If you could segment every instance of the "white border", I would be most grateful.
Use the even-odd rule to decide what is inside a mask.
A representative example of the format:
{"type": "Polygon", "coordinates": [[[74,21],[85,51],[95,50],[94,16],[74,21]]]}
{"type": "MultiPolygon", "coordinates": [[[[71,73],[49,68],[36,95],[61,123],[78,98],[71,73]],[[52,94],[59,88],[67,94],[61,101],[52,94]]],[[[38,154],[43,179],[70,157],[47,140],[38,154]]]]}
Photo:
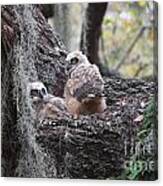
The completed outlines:
{"type": "MultiPolygon", "coordinates": [[[[163,56],[162,46],[163,40],[162,36],[163,30],[163,0],[156,0],[159,4],[159,69],[159,120],[159,164],[158,162],[159,168],[159,180],[150,182],[146,181],[125,181],[97,180],[85,180],[65,179],[49,179],[43,178],[45,179],[39,178],[35,179],[19,178],[0,178],[0,185],[3,186],[10,186],[10,185],[14,186],[18,184],[20,184],[23,186],[52,185],[58,186],[62,185],[65,186],[69,185],[76,186],[85,186],[89,184],[89,186],[101,186],[110,184],[117,185],[132,185],[143,184],[144,186],[149,185],[159,185],[157,184],[163,185],[163,145],[162,147],[163,141],[163,114],[160,114],[163,109],[163,100],[160,95],[163,95],[163,56]]],[[[100,2],[98,1],[104,2],[104,0],[100,0],[96,1],[92,0],[65,0],[61,1],[57,0],[28,0],[28,2],[25,0],[17,0],[13,1],[9,0],[0,0],[0,4],[35,4],[40,3],[40,4],[68,2],[100,2]]],[[[123,0],[118,0],[121,1],[125,1],[123,0]]],[[[115,1],[117,0],[113,0],[111,1],[115,1]]]]}

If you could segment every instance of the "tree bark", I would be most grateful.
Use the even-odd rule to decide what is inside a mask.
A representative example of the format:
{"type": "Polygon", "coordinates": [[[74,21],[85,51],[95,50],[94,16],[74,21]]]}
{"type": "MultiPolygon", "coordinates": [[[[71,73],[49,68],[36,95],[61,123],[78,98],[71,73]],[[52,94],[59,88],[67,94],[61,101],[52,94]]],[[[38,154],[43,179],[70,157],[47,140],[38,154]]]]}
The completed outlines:
{"type": "MultiPolygon", "coordinates": [[[[45,151],[49,153],[51,157],[57,159],[57,177],[61,178],[65,177],[72,178],[81,178],[104,179],[120,176],[123,171],[124,171],[125,163],[130,160],[130,157],[136,153],[132,150],[136,144],[136,138],[138,129],[142,124],[143,120],[137,121],[134,119],[138,116],[142,115],[145,109],[148,105],[149,100],[153,97],[155,90],[155,83],[147,83],[143,81],[131,79],[113,79],[105,78],[105,94],[107,98],[107,108],[103,114],[96,114],[89,116],[80,116],[79,120],[74,120],[67,116],[58,118],[55,120],[50,120],[46,118],[41,122],[38,128],[37,133],[36,141],[45,151]],[[145,108],[141,108],[141,101],[145,104],[145,108]]],[[[156,148],[153,152],[157,152],[156,148]]],[[[154,154],[153,158],[157,156],[154,154]]]]}
{"type": "MultiPolygon", "coordinates": [[[[39,79],[45,83],[49,87],[49,91],[55,95],[62,96],[64,84],[66,80],[66,75],[64,71],[64,60],[67,53],[63,44],[58,35],[50,26],[47,22],[42,13],[42,9],[43,9],[41,5],[37,6],[32,6],[30,11],[33,23],[22,18],[21,17],[23,13],[27,15],[26,10],[28,13],[26,6],[14,6],[2,6],[2,41],[7,52],[13,49],[14,43],[22,39],[19,37],[24,34],[30,34],[27,32],[33,31],[35,35],[37,43],[36,42],[35,51],[32,51],[33,58],[37,59],[34,61],[39,79]],[[46,73],[49,73],[49,76],[53,79],[49,80],[46,73]],[[33,29],[32,24],[35,24],[33,29]]],[[[28,40],[29,38],[22,38],[28,40]]],[[[28,45],[31,43],[27,43],[28,45]]],[[[30,46],[26,46],[27,48],[30,46]]]]}
{"type": "Polygon", "coordinates": [[[59,37],[55,32],[48,24],[41,11],[43,7],[35,5],[12,5],[8,6],[2,6],[1,11],[2,9],[2,33],[1,37],[2,45],[2,101],[2,161],[2,176],[45,177],[56,177],[55,165],[55,161],[48,158],[37,145],[35,141],[35,137],[36,123],[27,93],[27,86],[30,81],[43,81],[49,90],[49,92],[55,95],[62,96],[65,82],[66,82],[66,76],[64,68],[64,60],[67,53],[63,44],[59,37]]]}

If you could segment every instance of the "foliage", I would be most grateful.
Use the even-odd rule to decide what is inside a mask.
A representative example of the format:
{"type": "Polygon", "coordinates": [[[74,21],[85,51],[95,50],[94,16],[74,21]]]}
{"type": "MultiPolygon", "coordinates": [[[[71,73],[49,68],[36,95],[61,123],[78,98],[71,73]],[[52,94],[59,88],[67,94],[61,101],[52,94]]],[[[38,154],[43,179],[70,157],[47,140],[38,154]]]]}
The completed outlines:
{"type": "Polygon", "coordinates": [[[101,52],[105,57],[107,65],[112,69],[116,68],[116,67],[122,60],[133,41],[136,36],[143,27],[146,27],[144,33],[135,41],[135,45],[126,59],[124,63],[119,70],[124,76],[129,77],[141,77],[148,76],[152,75],[153,71],[153,47],[154,40],[153,19],[153,2],[137,1],[139,2],[115,2],[109,3],[108,9],[104,18],[103,24],[103,28],[102,39],[104,47],[103,51],[101,52]]]}
{"type": "Polygon", "coordinates": [[[153,98],[146,109],[144,113],[143,125],[140,128],[137,134],[137,140],[136,145],[135,147],[140,151],[136,152],[130,158],[128,166],[125,169],[123,173],[118,179],[140,180],[153,180],[157,179],[157,149],[156,145],[157,137],[157,105],[154,98],[153,98]]]}
{"type": "Polygon", "coordinates": [[[156,129],[157,127],[157,103],[154,97],[149,104],[149,105],[145,111],[144,114],[144,118],[142,127],[140,128],[140,132],[138,134],[139,139],[142,140],[150,133],[151,129],[156,129]]]}

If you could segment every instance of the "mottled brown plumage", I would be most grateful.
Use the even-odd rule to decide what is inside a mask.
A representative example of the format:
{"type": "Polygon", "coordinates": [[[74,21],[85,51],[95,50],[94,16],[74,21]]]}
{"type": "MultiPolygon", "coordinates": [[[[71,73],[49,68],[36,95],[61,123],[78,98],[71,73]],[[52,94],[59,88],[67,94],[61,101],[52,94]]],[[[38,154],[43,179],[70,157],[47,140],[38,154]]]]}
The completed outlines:
{"type": "Polygon", "coordinates": [[[76,117],[77,117],[81,114],[89,114],[98,112],[103,112],[106,107],[106,105],[105,100],[103,96],[104,86],[104,82],[97,66],[89,63],[89,62],[86,56],[79,51],[76,51],[69,54],[68,55],[66,59],[67,63],[68,79],[66,84],[64,93],[66,104],[68,111],[74,115],[76,117]]]}

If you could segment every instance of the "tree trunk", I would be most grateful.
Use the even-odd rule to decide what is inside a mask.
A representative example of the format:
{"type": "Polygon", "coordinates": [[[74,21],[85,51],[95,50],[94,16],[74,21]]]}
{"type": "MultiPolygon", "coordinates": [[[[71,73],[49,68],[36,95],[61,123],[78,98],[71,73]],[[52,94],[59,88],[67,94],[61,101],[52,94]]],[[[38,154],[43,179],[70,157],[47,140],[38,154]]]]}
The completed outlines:
{"type": "Polygon", "coordinates": [[[80,38],[82,14],[82,9],[84,8],[82,3],[75,3],[71,4],[67,3],[62,3],[64,4],[55,4],[54,7],[54,14],[53,19],[54,27],[59,34],[63,41],[65,45],[69,50],[70,51],[77,50],[79,47],[80,38]],[[78,11],[78,13],[75,12],[78,11]]]}
{"type": "Polygon", "coordinates": [[[104,15],[107,8],[107,3],[88,3],[88,6],[86,10],[85,17],[82,27],[81,40],[80,47],[83,52],[87,55],[90,62],[96,64],[96,65],[101,67],[101,63],[99,57],[99,41],[101,34],[101,28],[104,15]]]}
{"type": "Polygon", "coordinates": [[[146,106],[141,108],[140,100],[147,105],[149,100],[155,93],[155,84],[139,80],[111,79],[105,79],[105,92],[108,107],[104,113],[87,116],[82,116],[77,120],[73,120],[70,115],[51,120],[46,117],[43,121],[36,118],[34,111],[33,111],[27,90],[27,84],[32,81],[40,80],[48,87],[49,92],[62,97],[65,82],[67,78],[64,67],[66,52],[64,45],[55,32],[47,23],[40,10],[40,6],[32,5],[13,5],[11,6],[2,6],[2,176],[35,177],[50,177],[57,178],[61,177],[78,178],[88,178],[105,179],[120,175],[124,169],[124,162],[129,159],[130,155],[126,149],[130,149],[132,145],[131,141],[135,140],[136,133],[138,126],[143,121],[134,121],[135,117],[142,113],[146,106]]]}
{"type": "Polygon", "coordinates": [[[40,149],[35,142],[35,136],[36,124],[33,112],[27,93],[27,86],[28,82],[39,80],[45,83],[51,93],[62,97],[64,85],[66,80],[66,76],[64,68],[64,61],[66,54],[65,48],[62,42],[46,21],[41,12],[42,8],[41,6],[23,5],[14,6],[2,6],[2,95],[3,99],[2,104],[2,139],[3,143],[2,152],[2,176],[9,176],[40,177],[55,177],[56,175],[54,160],[49,159],[40,149]]]}

